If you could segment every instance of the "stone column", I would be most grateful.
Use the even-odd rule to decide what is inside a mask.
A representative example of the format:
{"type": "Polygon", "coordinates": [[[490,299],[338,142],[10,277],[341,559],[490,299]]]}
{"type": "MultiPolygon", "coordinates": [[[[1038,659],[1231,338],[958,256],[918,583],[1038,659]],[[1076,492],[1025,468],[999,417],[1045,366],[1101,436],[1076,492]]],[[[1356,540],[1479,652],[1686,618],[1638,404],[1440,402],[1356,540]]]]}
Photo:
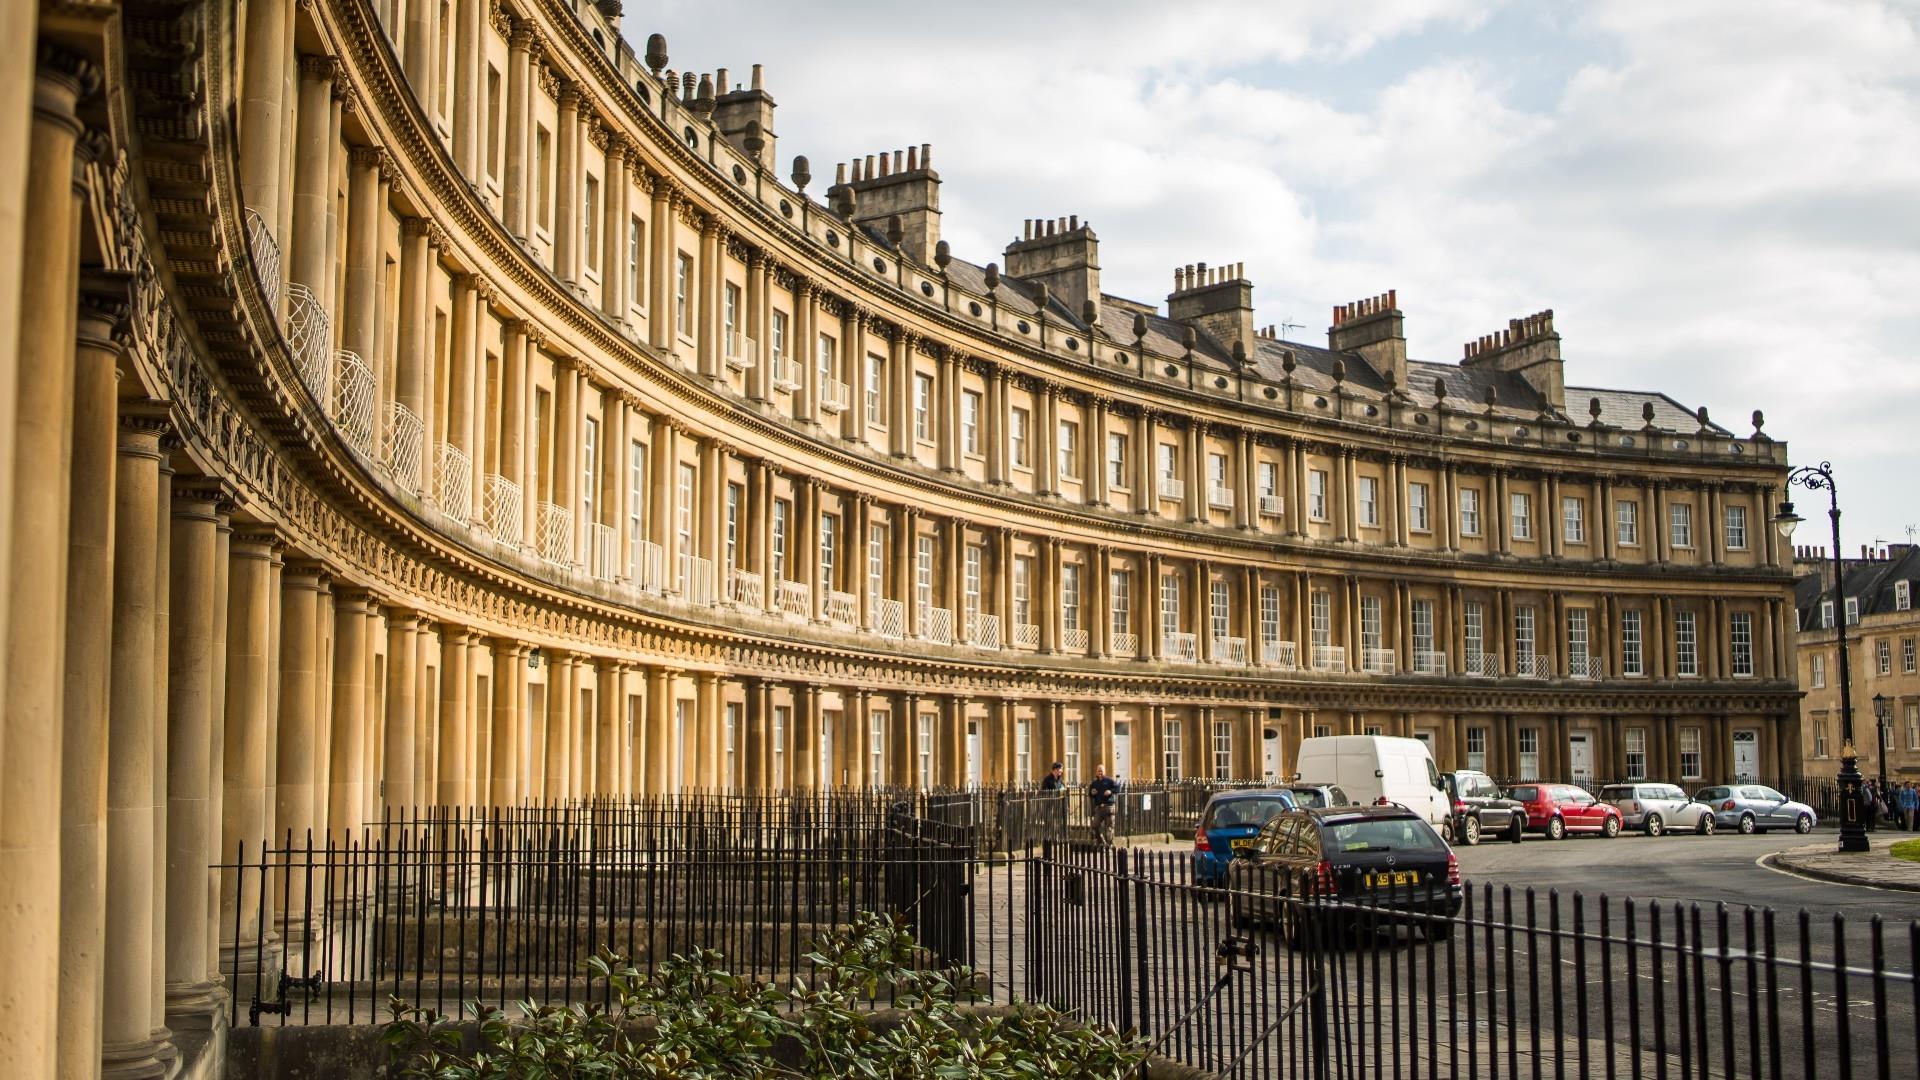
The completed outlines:
{"type": "Polygon", "coordinates": [[[323,296],[331,271],[327,258],[329,236],[326,228],[333,195],[332,152],[332,86],[338,63],[332,56],[302,56],[298,63],[297,124],[294,132],[293,231],[287,239],[289,247],[285,264],[289,281],[304,284],[317,300],[323,296]]]}
{"type": "Polygon", "coordinates": [[[672,353],[675,342],[674,284],[676,249],[675,243],[674,185],[663,177],[653,179],[650,223],[652,227],[651,244],[653,260],[648,318],[650,343],[658,350],[672,353]]]}
{"type": "Polygon", "coordinates": [[[463,807],[472,804],[472,794],[466,783],[470,750],[467,739],[471,726],[469,695],[473,677],[468,662],[472,631],[462,626],[448,625],[443,627],[440,669],[441,684],[439,697],[438,766],[436,773],[436,800],[442,807],[463,807]]]}
{"type": "Polygon", "coordinates": [[[287,46],[292,4],[289,0],[266,0],[248,6],[243,34],[245,54],[248,58],[240,91],[240,182],[243,202],[263,218],[272,234],[279,240],[281,172],[285,119],[286,69],[293,58],[287,46]]]}
{"type": "Polygon", "coordinates": [[[555,176],[555,208],[551,266],[556,277],[569,284],[580,282],[582,261],[579,225],[577,221],[581,180],[579,168],[581,134],[579,120],[580,95],[574,84],[563,79],[557,101],[556,159],[553,169],[555,176]]]}
{"type": "Polygon", "coordinates": [[[745,689],[744,730],[741,743],[744,760],[744,781],[746,789],[752,793],[768,790],[769,736],[771,717],[768,701],[768,688],[765,680],[751,677],[743,680],[745,689]]]}
{"type": "Polygon", "coordinates": [[[617,794],[619,786],[620,711],[623,707],[620,666],[616,661],[603,657],[595,663],[597,677],[595,730],[593,744],[592,785],[583,785],[592,796],[607,796],[617,794]]]}
{"type": "Polygon", "coordinates": [[[334,644],[329,779],[325,821],[330,834],[338,841],[357,836],[364,823],[366,774],[365,761],[370,717],[366,707],[369,678],[367,658],[371,642],[371,621],[376,609],[370,592],[343,588],[336,590],[334,609],[334,644]]]}
{"type": "MultiPolygon", "coordinates": [[[[530,196],[535,189],[531,176],[531,139],[529,129],[531,120],[532,56],[537,30],[531,20],[514,17],[509,39],[506,103],[506,143],[504,173],[501,186],[504,199],[504,223],[511,232],[522,238],[530,236],[530,196]]],[[[656,214],[656,223],[665,219],[656,214]]]]}
{"type": "Polygon", "coordinates": [[[526,699],[524,689],[526,646],[514,639],[494,637],[491,642],[493,660],[492,697],[491,705],[493,720],[488,801],[492,807],[516,806],[522,797],[518,785],[521,734],[525,722],[520,712],[526,699]]]}
{"type": "Polygon", "coordinates": [[[695,718],[695,749],[693,755],[694,784],[703,789],[717,790],[723,786],[725,750],[721,696],[721,673],[712,671],[695,672],[696,695],[695,718]]]}
{"type": "Polygon", "coordinates": [[[912,429],[912,401],[914,375],[912,358],[913,350],[910,336],[897,328],[890,331],[888,371],[890,376],[889,427],[891,454],[896,457],[911,456],[914,448],[914,433],[912,429]]]}
{"type": "Polygon", "coordinates": [[[549,801],[568,797],[570,780],[569,764],[574,708],[577,693],[573,655],[563,650],[551,650],[546,654],[550,662],[548,679],[546,727],[540,774],[543,778],[540,796],[549,801]]]}
{"type": "Polygon", "coordinates": [[[385,716],[384,772],[380,787],[380,804],[398,816],[408,813],[419,797],[413,786],[415,745],[414,740],[415,701],[417,696],[416,641],[422,629],[419,617],[407,609],[389,609],[387,616],[387,690],[385,716]]]}
{"type": "Polygon", "coordinates": [[[658,795],[668,793],[671,780],[670,756],[674,749],[673,712],[673,687],[677,670],[659,666],[646,667],[648,716],[645,749],[647,794],[658,795]]]}
{"type": "MultiPolygon", "coordinates": [[[[606,153],[604,208],[605,223],[602,232],[602,310],[617,324],[624,323],[627,308],[628,232],[630,216],[627,203],[630,187],[628,175],[628,157],[632,150],[626,136],[615,134],[610,139],[606,153]]],[[[750,272],[748,280],[751,287],[753,277],[750,272]]]]}
{"type": "MultiPolygon", "coordinates": [[[[273,585],[276,539],[270,530],[251,527],[235,535],[230,544],[228,603],[226,625],[225,702],[221,755],[222,862],[240,855],[243,844],[247,859],[256,859],[272,829],[267,798],[269,768],[268,729],[276,655],[270,647],[270,629],[277,605],[273,585]]],[[[262,882],[258,875],[226,875],[222,876],[220,915],[222,967],[227,970],[253,963],[262,928],[258,919],[262,882]]]]}
{"type": "Polygon", "coordinates": [[[317,683],[321,675],[315,630],[320,568],[317,564],[302,560],[290,562],[282,572],[279,647],[280,673],[274,731],[276,744],[274,780],[275,840],[290,832],[294,846],[305,844],[319,820],[316,810],[316,748],[319,743],[319,719],[315,711],[317,683]]]}
{"type": "MultiPolygon", "coordinates": [[[[694,328],[698,369],[707,379],[723,379],[722,345],[718,340],[718,320],[722,254],[725,248],[717,216],[708,215],[701,231],[696,285],[697,293],[694,328]]],[[[806,353],[803,336],[803,347],[795,353],[803,371],[806,353]]],[[[810,389],[814,386],[815,380],[808,378],[804,382],[810,389]]]]}
{"type": "Polygon", "coordinates": [[[114,485],[114,520],[112,668],[106,763],[107,839],[105,885],[106,904],[101,1045],[103,1076],[163,1076],[154,1037],[151,986],[154,951],[154,777],[157,718],[153,692],[155,684],[156,526],[161,434],[165,423],[152,411],[135,411],[123,417],[114,485]]]}

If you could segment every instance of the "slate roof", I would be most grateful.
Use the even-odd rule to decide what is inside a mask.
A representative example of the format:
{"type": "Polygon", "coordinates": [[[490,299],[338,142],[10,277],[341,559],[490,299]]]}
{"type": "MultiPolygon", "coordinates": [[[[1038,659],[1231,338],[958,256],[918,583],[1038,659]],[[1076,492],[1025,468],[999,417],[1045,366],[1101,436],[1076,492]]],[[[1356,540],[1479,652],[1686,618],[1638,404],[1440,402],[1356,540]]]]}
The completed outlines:
{"type": "MultiPolygon", "coordinates": [[[[1895,583],[1907,580],[1911,600],[1920,602],[1920,545],[1903,545],[1894,549],[1894,557],[1884,560],[1843,559],[1843,597],[1857,600],[1860,617],[1897,611],[1895,583]]],[[[1819,608],[1821,603],[1832,598],[1832,590],[1824,581],[1822,571],[1800,577],[1795,584],[1794,596],[1800,627],[1819,628],[1819,608]]]]}
{"type": "MultiPolygon", "coordinates": [[[[1643,415],[1645,403],[1652,403],[1654,407],[1653,425],[1662,430],[1680,434],[1697,433],[1701,428],[1695,413],[1663,393],[1630,391],[1568,386],[1565,391],[1568,412],[1576,421],[1588,418],[1591,399],[1598,398],[1601,408],[1599,418],[1604,424],[1632,431],[1643,430],[1648,422],[1643,415]]],[[[1733,434],[1716,423],[1709,422],[1708,429],[1714,433],[1727,436],[1733,434]]]]}

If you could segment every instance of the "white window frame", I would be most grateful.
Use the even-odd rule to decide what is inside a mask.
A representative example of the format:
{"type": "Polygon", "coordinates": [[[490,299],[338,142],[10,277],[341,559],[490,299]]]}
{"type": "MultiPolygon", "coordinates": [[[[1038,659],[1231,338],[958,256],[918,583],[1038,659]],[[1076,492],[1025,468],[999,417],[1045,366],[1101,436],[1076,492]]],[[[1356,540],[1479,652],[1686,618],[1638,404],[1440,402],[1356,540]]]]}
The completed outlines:
{"type": "Polygon", "coordinates": [[[913,429],[916,442],[929,443],[933,441],[932,418],[934,379],[930,374],[915,372],[913,378],[913,429]]]}
{"type": "Polygon", "coordinates": [[[1118,635],[1131,632],[1131,571],[1126,569],[1115,569],[1110,572],[1109,585],[1109,605],[1111,633],[1118,635]]]}
{"type": "Polygon", "coordinates": [[[917,718],[916,745],[917,775],[920,788],[924,790],[933,787],[934,763],[934,730],[936,718],[934,714],[929,712],[920,712],[917,718]]]}
{"type": "Polygon", "coordinates": [[[1910,674],[1915,673],[1917,668],[1916,657],[1916,639],[1912,636],[1902,637],[1902,667],[1903,673],[1910,674]]]}
{"type": "Polygon", "coordinates": [[[1531,494],[1522,492],[1511,493],[1510,504],[1511,535],[1514,540],[1532,540],[1531,494]]]}
{"type": "Polygon", "coordinates": [[[1407,485],[1409,530],[1416,533],[1427,533],[1431,531],[1431,525],[1429,495],[1430,486],[1425,481],[1412,481],[1407,485]]]}
{"type": "Polygon", "coordinates": [[[734,567],[739,565],[741,509],[744,493],[741,485],[730,482],[726,485],[725,500],[725,566],[734,567]]]}
{"type": "Polygon", "coordinates": [[[1310,594],[1310,629],[1311,645],[1315,647],[1331,647],[1331,595],[1329,590],[1315,589],[1310,594]]]}
{"type": "Polygon", "coordinates": [[[1484,609],[1481,601],[1473,600],[1465,600],[1462,607],[1463,636],[1468,670],[1477,673],[1480,669],[1480,657],[1485,653],[1484,619],[1484,609]]]}
{"type": "Polygon", "coordinates": [[[887,783],[887,738],[891,724],[891,708],[876,708],[869,710],[869,736],[870,746],[869,769],[869,784],[880,785],[887,783]]]}
{"type": "Polygon", "coordinates": [[[1166,717],[1163,722],[1162,739],[1163,760],[1162,762],[1163,780],[1169,782],[1183,779],[1183,762],[1184,752],[1182,720],[1176,717],[1166,717]]]}
{"type": "Polygon", "coordinates": [[[599,487],[600,420],[589,416],[585,421],[580,465],[581,471],[581,484],[579,498],[582,521],[589,524],[599,524],[597,514],[599,487]]]}
{"type": "Polygon", "coordinates": [[[1058,437],[1057,455],[1060,478],[1064,480],[1076,480],[1080,479],[1079,462],[1078,422],[1071,420],[1062,419],[1058,423],[1057,433],[1058,437]]]}
{"type": "Polygon", "coordinates": [[[1032,624],[1031,589],[1034,563],[1032,556],[1016,555],[1013,561],[1013,580],[1012,584],[1013,618],[1015,627],[1032,624]]]}
{"type": "Polygon", "coordinates": [[[1126,489],[1130,486],[1127,481],[1127,459],[1128,435],[1123,432],[1109,432],[1107,449],[1108,487],[1115,489],[1126,489]]]}
{"type": "Polygon", "coordinates": [[[977,456],[981,455],[980,420],[983,398],[977,390],[963,390],[962,395],[961,426],[962,452],[969,456],[977,456]]]}
{"type": "Polygon", "coordinates": [[[1467,730],[1466,748],[1466,767],[1471,770],[1482,772],[1486,771],[1487,744],[1488,728],[1469,726],[1467,730]]]}
{"type": "Polygon", "coordinates": [[[1809,657],[1810,688],[1823,689],[1826,685],[1826,667],[1824,654],[1816,653],[1809,657]]]}
{"type": "Polygon", "coordinates": [[[1063,746],[1062,763],[1065,782],[1070,785],[1078,785],[1081,781],[1082,749],[1082,722],[1077,720],[1064,720],[1062,724],[1063,746]]]}
{"type": "Polygon", "coordinates": [[[1638,531],[1638,517],[1639,503],[1635,500],[1616,500],[1615,526],[1616,530],[1616,545],[1623,547],[1635,547],[1639,546],[1638,531]]]}
{"type": "Polygon", "coordinates": [[[983,544],[969,543],[964,547],[963,588],[964,615],[969,622],[980,612],[985,550],[983,544]]]}
{"type": "Polygon", "coordinates": [[[768,590],[776,589],[778,583],[787,579],[787,563],[791,506],[788,500],[777,498],[773,500],[771,529],[769,578],[766,584],[768,590]]]}
{"type": "Polygon", "coordinates": [[[1894,583],[1894,605],[1896,611],[1907,611],[1911,609],[1911,582],[1907,580],[1899,580],[1894,583]]]}
{"type": "Polygon", "coordinates": [[[1736,678],[1750,677],[1755,674],[1754,665],[1753,616],[1751,612],[1735,611],[1729,613],[1729,666],[1731,675],[1736,678]]]}
{"type": "Polygon", "coordinates": [[[1730,551],[1744,551],[1748,548],[1747,529],[1747,506],[1735,504],[1723,507],[1725,547],[1730,551]]]}
{"type": "Polygon", "coordinates": [[[1259,603],[1260,635],[1262,644],[1281,641],[1280,616],[1280,600],[1278,587],[1271,584],[1263,584],[1259,590],[1259,603]]]}
{"type": "Polygon", "coordinates": [[[1378,527],[1380,523],[1378,496],[1379,482],[1377,478],[1370,476],[1361,476],[1357,478],[1356,501],[1359,523],[1363,527],[1378,527]]]}
{"type": "Polygon", "coordinates": [[[1329,473],[1325,470],[1313,469],[1308,472],[1308,508],[1310,521],[1325,522],[1329,521],[1328,508],[1328,489],[1329,473]]]}
{"type": "Polygon", "coordinates": [[[1067,631],[1079,631],[1082,605],[1082,567],[1076,563],[1063,563],[1061,567],[1060,594],[1062,630],[1067,631]]]}
{"type": "Polygon", "coordinates": [[[1162,573],[1160,583],[1161,608],[1160,631],[1163,637],[1180,631],[1180,588],[1179,575],[1175,573],[1162,573]]]}
{"type": "Polygon", "coordinates": [[[1032,776],[1032,720],[1025,718],[1020,718],[1015,720],[1015,774],[1018,782],[1024,782],[1026,778],[1032,776]]]}
{"type": "Polygon", "coordinates": [[[1579,657],[1583,660],[1590,655],[1590,635],[1591,613],[1587,608],[1567,608],[1566,613],[1566,646],[1569,658],[1579,657]]]}
{"type": "Polygon", "coordinates": [[[1459,493],[1459,521],[1462,536],[1477,537],[1481,535],[1480,492],[1475,488],[1460,488],[1459,493]]]}
{"type": "Polygon", "coordinates": [[[885,585],[885,554],[888,535],[888,525],[872,522],[867,539],[867,582],[870,604],[884,597],[885,585]]]}
{"type": "Polygon", "coordinates": [[[1539,772],[1539,728],[1523,727],[1517,730],[1517,763],[1518,779],[1525,781],[1537,781],[1539,772]]]}
{"type": "Polygon", "coordinates": [[[1018,469],[1030,469],[1030,446],[1029,442],[1030,414],[1028,409],[1015,405],[1009,411],[1009,429],[1008,433],[1012,466],[1018,469]]]}
{"type": "Polygon", "coordinates": [[[887,424],[883,405],[887,379],[887,362],[885,357],[868,353],[867,361],[868,367],[864,406],[866,422],[870,427],[885,429],[887,424]]]}
{"type": "Polygon", "coordinates": [[[1233,725],[1230,721],[1216,720],[1213,724],[1212,741],[1213,775],[1214,779],[1231,779],[1233,771],[1233,725]]]}
{"type": "Polygon", "coordinates": [[[677,252],[675,294],[675,331],[678,336],[685,337],[691,334],[692,314],[690,304],[691,281],[693,273],[693,258],[685,252],[677,252]]]}
{"type": "Polygon", "coordinates": [[[1860,624],[1860,603],[1858,597],[1846,597],[1845,602],[1845,617],[1847,625],[1851,626],[1860,624]]]}
{"type": "Polygon", "coordinates": [[[1211,635],[1216,639],[1228,637],[1231,632],[1231,608],[1229,582],[1221,578],[1215,578],[1209,581],[1209,627],[1211,635]]]}
{"type": "Polygon", "coordinates": [[[1677,754],[1682,780],[1702,780],[1702,750],[1701,729],[1697,727],[1683,727],[1678,730],[1677,754]]]}
{"type": "Polygon", "coordinates": [[[1881,676],[1890,675],[1892,670],[1892,661],[1891,642],[1885,638],[1875,642],[1877,674],[1881,676]]]}
{"type": "Polygon", "coordinates": [[[835,514],[823,512],[819,516],[819,557],[817,569],[818,581],[816,601],[835,588],[837,583],[836,574],[838,559],[839,518],[835,514]]]}
{"type": "Polygon", "coordinates": [[[1279,463],[1270,461],[1259,461],[1257,470],[1259,494],[1263,497],[1279,497],[1279,463]]]}
{"type": "Polygon", "coordinates": [[[1563,496],[1562,502],[1563,532],[1563,542],[1570,544],[1582,544],[1586,543],[1584,521],[1584,498],[1577,496],[1563,496]]]}
{"type": "Polygon", "coordinates": [[[1647,732],[1646,728],[1632,727],[1624,731],[1624,755],[1625,779],[1632,781],[1645,780],[1647,771],[1647,732]]]}
{"type": "Polygon", "coordinates": [[[1629,609],[1621,611],[1621,673],[1626,676],[1640,676],[1644,674],[1644,641],[1642,612],[1636,609],[1629,609]]]}
{"type": "Polygon", "coordinates": [[[1696,677],[1700,674],[1698,648],[1697,613],[1690,611],[1676,611],[1674,615],[1675,655],[1675,674],[1680,677],[1696,677]]]}
{"type": "Polygon", "coordinates": [[[1693,548],[1692,507],[1690,503],[1677,502],[1669,504],[1669,534],[1670,546],[1675,549],[1689,549],[1693,548]]]}

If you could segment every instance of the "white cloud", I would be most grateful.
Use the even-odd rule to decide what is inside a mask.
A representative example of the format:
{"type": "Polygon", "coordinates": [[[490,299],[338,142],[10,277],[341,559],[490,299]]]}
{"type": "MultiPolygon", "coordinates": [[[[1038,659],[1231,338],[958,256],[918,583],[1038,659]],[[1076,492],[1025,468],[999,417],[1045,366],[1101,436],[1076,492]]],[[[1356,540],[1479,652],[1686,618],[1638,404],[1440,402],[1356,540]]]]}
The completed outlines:
{"type": "Polygon", "coordinates": [[[921,11],[896,5],[666,4],[628,21],[630,37],[666,31],[677,67],[767,66],[783,157],[808,153],[818,178],[852,156],[930,140],[944,180],[945,234],[965,257],[991,261],[1027,217],[1077,213],[1099,229],[1108,291],[1159,300],[1177,263],[1244,261],[1257,284],[1262,323],[1289,318],[1313,341],[1333,304],[1398,287],[1415,356],[1454,361],[1461,342],[1543,306],[1555,308],[1573,383],[1662,389],[1739,431],[1756,406],[1801,461],[1830,457],[1844,473],[1850,535],[1897,540],[1920,506],[1896,458],[1920,401],[1914,297],[1920,295],[1920,38],[1912,3],[1841,0],[1635,0],[1565,9],[1433,0],[1356,5],[1325,3],[1043,5],[988,3],[921,11]]]}

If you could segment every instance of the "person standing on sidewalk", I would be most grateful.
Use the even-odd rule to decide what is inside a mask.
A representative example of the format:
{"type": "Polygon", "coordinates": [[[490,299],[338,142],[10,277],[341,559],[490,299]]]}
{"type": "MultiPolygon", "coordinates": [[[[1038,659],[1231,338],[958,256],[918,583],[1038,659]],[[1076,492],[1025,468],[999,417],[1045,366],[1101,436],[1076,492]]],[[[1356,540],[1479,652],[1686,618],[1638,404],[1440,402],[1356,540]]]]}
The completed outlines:
{"type": "Polygon", "coordinates": [[[1064,789],[1063,765],[1056,761],[1050,764],[1049,770],[1039,786],[1042,791],[1055,791],[1064,789]]]}
{"type": "Polygon", "coordinates": [[[1104,764],[1096,764],[1094,771],[1094,777],[1087,787],[1090,805],[1090,817],[1094,842],[1100,847],[1112,847],[1114,809],[1119,784],[1108,775],[1104,764]]]}

